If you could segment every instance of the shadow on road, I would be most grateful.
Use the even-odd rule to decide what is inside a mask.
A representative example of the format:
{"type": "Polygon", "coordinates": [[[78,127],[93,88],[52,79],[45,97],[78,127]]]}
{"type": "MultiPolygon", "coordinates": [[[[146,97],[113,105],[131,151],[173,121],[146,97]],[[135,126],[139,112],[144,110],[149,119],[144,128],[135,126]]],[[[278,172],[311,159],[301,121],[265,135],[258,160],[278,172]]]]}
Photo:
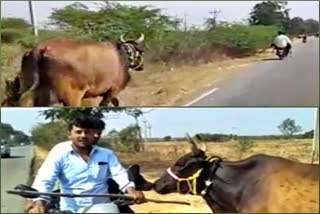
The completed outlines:
{"type": "Polygon", "coordinates": [[[1,159],[12,159],[25,158],[25,156],[12,156],[8,157],[1,157],[1,159]]]}
{"type": "Polygon", "coordinates": [[[273,57],[275,58],[267,58],[260,60],[263,61],[277,61],[281,60],[277,57],[273,57]]]}

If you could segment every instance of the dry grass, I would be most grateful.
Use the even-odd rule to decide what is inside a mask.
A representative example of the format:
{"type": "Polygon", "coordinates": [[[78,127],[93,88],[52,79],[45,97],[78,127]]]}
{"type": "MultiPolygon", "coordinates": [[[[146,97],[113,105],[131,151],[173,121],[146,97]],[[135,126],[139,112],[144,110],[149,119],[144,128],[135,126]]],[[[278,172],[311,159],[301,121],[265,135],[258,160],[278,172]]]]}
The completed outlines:
{"type": "Polygon", "coordinates": [[[1,90],[3,93],[4,89],[4,85],[5,80],[10,79],[8,80],[13,80],[16,75],[20,70],[21,61],[24,50],[20,45],[15,45],[1,44],[1,90]]]}
{"type": "MultiPolygon", "coordinates": [[[[128,153],[118,152],[119,159],[126,164],[140,164],[141,166],[143,176],[148,180],[153,181],[163,173],[165,169],[173,164],[176,159],[189,151],[189,145],[185,142],[156,142],[145,144],[145,151],[141,153],[128,153]]],[[[263,153],[264,154],[275,155],[306,163],[310,163],[311,159],[312,140],[308,139],[303,140],[267,140],[255,141],[254,147],[253,147],[244,153],[243,157],[247,157],[253,154],[263,153]]],[[[164,196],[158,194],[153,191],[145,192],[146,197],[155,199],[176,200],[191,202],[191,206],[168,204],[164,204],[148,203],[140,205],[136,205],[132,206],[135,212],[140,213],[211,213],[211,211],[202,198],[198,196],[184,195],[177,194],[175,193],[164,196]]],[[[228,142],[226,143],[207,143],[208,154],[213,155],[218,155],[229,160],[238,160],[238,152],[235,148],[236,142],[228,142]]],[[[34,150],[38,160],[36,166],[38,167],[46,156],[48,152],[43,149],[37,148],[34,150]]]]}

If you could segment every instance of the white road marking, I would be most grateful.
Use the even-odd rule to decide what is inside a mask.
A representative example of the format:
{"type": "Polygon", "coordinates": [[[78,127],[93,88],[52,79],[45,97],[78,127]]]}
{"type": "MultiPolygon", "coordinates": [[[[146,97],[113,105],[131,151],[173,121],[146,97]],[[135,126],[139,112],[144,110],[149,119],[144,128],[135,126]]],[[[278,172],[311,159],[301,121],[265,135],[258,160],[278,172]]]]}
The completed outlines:
{"type": "Polygon", "coordinates": [[[194,100],[184,105],[185,106],[190,106],[195,103],[207,96],[217,91],[218,90],[220,89],[218,88],[213,88],[213,89],[203,94],[194,100]]]}

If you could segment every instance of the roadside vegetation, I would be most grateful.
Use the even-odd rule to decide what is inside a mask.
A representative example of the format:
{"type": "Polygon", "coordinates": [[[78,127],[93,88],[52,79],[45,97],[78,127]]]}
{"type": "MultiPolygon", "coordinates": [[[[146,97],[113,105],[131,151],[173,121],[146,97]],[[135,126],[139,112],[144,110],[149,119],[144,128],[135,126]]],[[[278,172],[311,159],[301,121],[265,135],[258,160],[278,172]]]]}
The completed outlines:
{"type": "Polygon", "coordinates": [[[315,19],[304,20],[299,17],[290,18],[286,1],[266,1],[259,3],[253,8],[247,21],[230,23],[219,21],[216,14],[210,12],[202,27],[190,26],[183,20],[165,14],[161,9],[148,6],[130,6],[115,2],[107,1],[98,5],[98,9],[94,11],[81,3],[74,3],[63,8],[53,10],[45,29],[40,29],[38,38],[33,37],[31,25],[25,20],[18,18],[1,18],[1,56],[2,84],[6,78],[11,79],[19,70],[22,53],[38,42],[52,38],[68,38],[89,41],[117,40],[121,34],[130,33],[126,36],[135,38],[141,32],[145,34],[146,64],[176,65],[201,64],[216,61],[223,57],[231,58],[249,56],[267,48],[279,29],[293,36],[305,33],[312,35],[319,31],[319,23],[315,19]]]}

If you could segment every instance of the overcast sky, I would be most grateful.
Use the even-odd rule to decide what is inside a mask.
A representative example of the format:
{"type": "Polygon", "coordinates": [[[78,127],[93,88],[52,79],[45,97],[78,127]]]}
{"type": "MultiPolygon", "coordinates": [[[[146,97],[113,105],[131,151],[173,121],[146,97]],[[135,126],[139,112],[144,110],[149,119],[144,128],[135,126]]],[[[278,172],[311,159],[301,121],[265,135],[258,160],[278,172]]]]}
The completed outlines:
{"type": "MultiPolygon", "coordinates": [[[[221,11],[218,17],[218,20],[223,21],[241,21],[248,18],[250,12],[254,5],[262,1],[121,1],[121,4],[138,5],[150,5],[158,8],[162,8],[164,13],[181,18],[186,17],[188,25],[199,25],[203,24],[205,18],[209,16],[209,11],[216,9],[221,11]]],[[[287,7],[291,9],[290,14],[290,18],[298,16],[304,19],[312,18],[313,19],[319,20],[319,1],[289,1],[287,7]]],[[[1,1],[1,15],[4,17],[20,17],[29,20],[29,10],[27,1],[1,1]]],[[[34,1],[35,12],[40,23],[44,23],[52,11],[53,8],[61,8],[76,1],[46,1],[36,2],[34,1]]],[[[94,3],[99,1],[81,1],[91,8],[95,8],[94,3]]]]}
{"type": "MultiPolygon", "coordinates": [[[[184,108],[153,108],[154,110],[146,114],[140,120],[142,125],[144,119],[152,125],[152,137],[163,137],[167,135],[175,137],[184,136],[186,132],[193,134],[201,132],[204,133],[223,133],[227,134],[234,133],[241,135],[256,135],[279,134],[281,133],[277,127],[281,122],[287,118],[294,119],[298,125],[302,126],[303,132],[310,131],[314,127],[315,108],[225,108],[205,108],[188,107],[184,108]]],[[[1,122],[11,124],[16,129],[24,132],[30,134],[31,128],[37,124],[46,122],[43,117],[39,117],[39,111],[44,109],[38,108],[4,108],[1,108],[1,122]]],[[[135,122],[134,118],[123,113],[112,117],[105,121],[107,125],[104,135],[113,129],[120,130],[135,122]]],[[[151,108],[142,108],[142,110],[148,112],[151,108]]]]}

